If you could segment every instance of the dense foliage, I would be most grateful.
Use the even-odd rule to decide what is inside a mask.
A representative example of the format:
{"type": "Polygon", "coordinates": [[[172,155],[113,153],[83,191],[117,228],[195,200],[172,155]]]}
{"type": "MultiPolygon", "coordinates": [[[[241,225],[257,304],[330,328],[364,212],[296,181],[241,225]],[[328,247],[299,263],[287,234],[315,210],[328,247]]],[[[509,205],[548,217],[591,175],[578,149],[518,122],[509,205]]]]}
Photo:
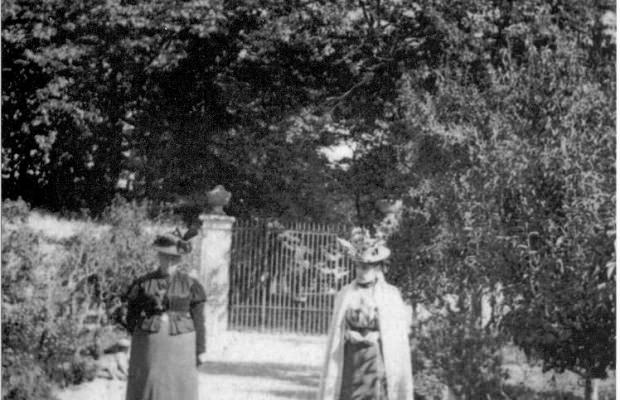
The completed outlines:
{"type": "MultiPolygon", "coordinates": [[[[101,211],[118,192],[127,197],[177,204],[194,212],[205,206],[204,191],[221,182],[234,193],[231,214],[371,224],[377,220],[376,199],[401,198],[406,204],[400,231],[391,239],[396,257],[391,272],[412,301],[427,305],[438,303],[448,294],[459,296],[471,320],[469,328],[450,319],[435,321],[459,336],[463,329],[488,332],[489,347],[479,350],[491,354],[499,335],[507,335],[548,368],[576,370],[588,380],[603,376],[614,364],[615,221],[615,19],[613,2],[572,0],[486,0],[376,1],[172,0],[54,1],[2,0],[3,197],[22,196],[35,205],[56,209],[101,211]],[[506,308],[487,326],[482,326],[475,304],[481,296],[493,294],[506,308]],[[352,158],[327,159],[324,147],[344,143],[353,146],[352,158]]],[[[481,382],[497,382],[480,374],[481,382]]]]}
{"type": "Polygon", "coordinates": [[[79,232],[68,239],[56,240],[46,237],[29,226],[24,219],[28,211],[23,202],[4,202],[3,207],[2,232],[2,347],[3,399],[49,399],[50,381],[63,385],[78,383],[92,377],[95,371],[93,360],[99,357],[106,346],[112,345],[115,338],[123,336],[122,325],[124,310],[122,299],[128,284],[133,278],[153,265],[154,260],[148,246],[151,238],[140,226],[146,221],[144,209],[118,202],[107,210],[104,221],[110,225],[95,232],[89,231],[79,232]]]}

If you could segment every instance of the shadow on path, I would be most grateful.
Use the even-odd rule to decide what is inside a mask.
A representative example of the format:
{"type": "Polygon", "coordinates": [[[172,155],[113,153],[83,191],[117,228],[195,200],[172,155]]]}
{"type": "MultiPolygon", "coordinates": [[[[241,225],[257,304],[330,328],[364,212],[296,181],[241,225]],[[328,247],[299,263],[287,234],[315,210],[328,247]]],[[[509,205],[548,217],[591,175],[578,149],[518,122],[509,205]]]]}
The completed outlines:
{"type": "Polygon", "coordinates": [[[240,362],[226,362],[213,361],[205,363],[201,366],[200,371],[211,375],[225,375],[241,377],[261,378],[265,378],[288,382],[308,389],[314,391],[318,388],[320,371],[315,367],[297,365],[274,363],[240,362]]]}

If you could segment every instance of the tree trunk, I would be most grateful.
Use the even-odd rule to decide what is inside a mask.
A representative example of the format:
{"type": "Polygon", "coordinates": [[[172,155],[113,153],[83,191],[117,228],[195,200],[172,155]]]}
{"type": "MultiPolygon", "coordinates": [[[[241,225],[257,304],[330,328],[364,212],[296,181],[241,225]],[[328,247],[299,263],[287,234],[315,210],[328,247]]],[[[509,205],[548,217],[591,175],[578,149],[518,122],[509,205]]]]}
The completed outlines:
{"type": "Polygon", "coordinates": [[[592,378],[586,378],[585,383],[585,393],[584,400],[597,400],[599,399],[598,392],[598,379],[592,378]]]}

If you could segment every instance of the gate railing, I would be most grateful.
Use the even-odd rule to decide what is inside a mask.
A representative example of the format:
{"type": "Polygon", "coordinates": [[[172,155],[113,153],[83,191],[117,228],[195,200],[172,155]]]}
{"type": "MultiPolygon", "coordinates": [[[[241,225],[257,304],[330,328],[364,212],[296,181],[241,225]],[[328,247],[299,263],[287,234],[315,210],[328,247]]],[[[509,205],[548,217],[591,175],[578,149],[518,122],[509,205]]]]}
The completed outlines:
{"type": "Polygon", "coordinates": [[[353,277],[353,266],[337,243],[336,238],[347,234],[348,226],[310,223],[277,224],[264,221],[237,221],[233,229],[231,256],[228,329],[276,332],[289,332],[318,335],[327,333],[336,292],[353,277]]]}

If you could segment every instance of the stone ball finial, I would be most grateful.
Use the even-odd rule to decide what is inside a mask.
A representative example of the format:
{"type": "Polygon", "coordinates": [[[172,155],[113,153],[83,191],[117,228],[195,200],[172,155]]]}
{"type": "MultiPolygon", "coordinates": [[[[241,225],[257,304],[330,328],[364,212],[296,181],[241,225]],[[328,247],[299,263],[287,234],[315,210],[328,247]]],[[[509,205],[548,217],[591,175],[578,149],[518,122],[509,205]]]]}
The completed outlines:
{"type": "Polygon", "coordinates": [[[223,185],[217,185],[216,187],[207,193],[207,201],[211,209],[211,214],[226,215],[223,208],[227,206],[230,201],[231,197],[231,193],[225,189],[223,185]]]}

